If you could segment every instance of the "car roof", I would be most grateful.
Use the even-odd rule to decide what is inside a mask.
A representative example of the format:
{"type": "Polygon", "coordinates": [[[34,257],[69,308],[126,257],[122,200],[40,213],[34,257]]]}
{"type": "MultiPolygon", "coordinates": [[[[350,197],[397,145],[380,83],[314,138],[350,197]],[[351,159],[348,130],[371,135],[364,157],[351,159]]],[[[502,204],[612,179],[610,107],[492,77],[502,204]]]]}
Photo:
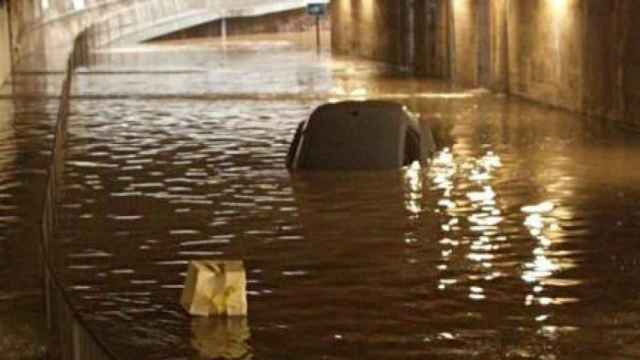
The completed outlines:
{"type": "Polygon", "coordinates": [[[316,169],[388,169],[401,167],[403,163],[405,134],[411,120],[402,105],[391,102],[381,101],[349,101],[333,104],[326,104],[316,109],[306,124],[300,149],[299,166],[303,168],[316,169]]]}

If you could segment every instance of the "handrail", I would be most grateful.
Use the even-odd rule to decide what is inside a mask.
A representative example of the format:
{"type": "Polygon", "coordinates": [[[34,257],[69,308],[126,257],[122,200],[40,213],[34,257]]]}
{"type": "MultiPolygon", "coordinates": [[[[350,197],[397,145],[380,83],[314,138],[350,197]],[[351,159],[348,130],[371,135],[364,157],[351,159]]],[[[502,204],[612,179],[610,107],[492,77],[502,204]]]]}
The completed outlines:
{"type": "MultiPolygon", "coordinates": [[[[90,25],[75,36],[72,49],[68,56],[63,84],[59,98],[60,102],[54,132],[54,142],[49,165],[47,169],[48,176],[42,212],[41,229],[41,239],[42,265],[48,331],[50,339],[49,346],[52,358],[64,360],[119,360],[114,352],[104,345],[88,327],[83,319],[75,309],[62,281],[57,276],[50,246],[56,233],[58,222],[57,206],[60,201],[60,186],[64,173],[65,153],[70,107],[71,88],[76,69],[89,63],[90,49],[97,48],[117,38],[130,27],[145,21],[152,22],[186,10],[191,10],[201,4],[213,8],[224,3],[239,6],[239,0],[187,0],[183,3],[170,1],[166,6],[155,7],[151,4],[166,4],[160,0],[149,0],[105,18],[90,25]]],[[[243,0],[245,5],[251,4],[299,1],[301,0],[243,0]]]]}
{"type": "Polygon", "coordinates": [[[64,172],[65,150],[70,103],[71,87],[75,70],[87,62],[88,52],[87,29],[76,36],[72,50],[68,57],[65,75],[60,96],[60,102],[56,120],[54,136],[54,143],[49,166],[47,170],[48,176],[44,201],[41,228],[41,244],[46,312],[49,335],[49,351],[52,358],[64,360],[116,360],[117,358],[107,347],[103,345],[87,327],[84,321],[77,313],[65,290],[64,286],[56,274],[52,256],[50,256],[50,244],[53,239],[58,222],[56,207],[58,203],[60,191],[59,186],[64,172]]]}

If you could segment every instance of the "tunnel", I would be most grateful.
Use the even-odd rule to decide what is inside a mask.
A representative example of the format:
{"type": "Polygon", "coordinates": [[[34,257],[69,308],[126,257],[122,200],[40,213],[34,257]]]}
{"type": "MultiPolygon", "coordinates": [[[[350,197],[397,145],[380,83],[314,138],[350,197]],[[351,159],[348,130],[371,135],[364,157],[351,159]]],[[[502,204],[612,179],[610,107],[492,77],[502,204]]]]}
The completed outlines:
{"type": "MultiPolygon", "coordinates": [[[[639,358],[640,230],[640,33],[632,22],[640,16],[640,6],[627,0],[0,0],[0,358],[9,360],[262,359],[628,359],[639,358]],[[435,147],[419,162],[396,146],[388,146],[398,166],[354,171],[289,171],[286,160],[296,133],[318,110],[344,105],[394,104],[432,134],[435,147]],[[179,303],[193,261],[242,261],[246,275],[247,316],[191,316],[179,303]]],[[[380,121],[378,132],[360,131],[343,123],[322,127],[327,153],[339,160],[365,154],[392,133],[377,109],[356,112],[380,121]],[[366,140],[367,150],[343,142],[342,128],[350,128],[349,141],[366,140]]],[[[321,155],[317,168],[329,168],[321,155]]]]}

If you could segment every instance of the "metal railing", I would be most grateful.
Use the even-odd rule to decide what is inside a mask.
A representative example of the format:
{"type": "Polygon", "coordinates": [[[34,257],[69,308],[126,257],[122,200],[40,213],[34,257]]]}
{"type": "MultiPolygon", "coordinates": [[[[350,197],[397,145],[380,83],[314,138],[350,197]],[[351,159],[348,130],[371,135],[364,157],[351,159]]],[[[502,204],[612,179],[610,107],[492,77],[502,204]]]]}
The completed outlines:
{"type": "Polygon", "coordinates": [[[48,177],[44,199],[41,226],[41,244],[45,301],[49,339],[48,346],[50,359],[71,360],[117,360],[116,355],[95,337],[75,309],[63,283],[57,275],[51,250],[58,224],[57,206],[60,201],[61,186],[63,177],[71,93],[75,70],[88,63],[91,49],[98,48],[107,44],[124,35],[161,22],[166,21],[199,9],[215,9],[228,13],[240,13],[240,9],[249,9],[253,6],[259,7],[274,5],[287,6],[304,0],[142,0],[138,5],[127,8],[103,20],[90,25],[76,35],[66,63],[65,75],[59,99],[59,105],[54,132],[54,142],[49,166],[47,169],[48,177]]]}
{"type": "Polygon", "coordinates": [[[68,57],[64,81],[61,90],[59,107],[55,127],[54,142],[48,173],[48,178],[44,200],[41,228],[42,237],[41,242],[45,301],[47,318],[49,358],[64,360],[116,360],[115,356],[103,345],[97,339],[85,325],[82,319],[75,310],[65,290],[65,286],[57,276],[50,251],[50,246],[54,238],[58,221],[56,208],[60,198],[60,187],[64,173],[65,147],[70,106],[71,88],[75,70],[86,62],[88,54],[87,29],[78,35],[75,39],[73,49],[68,57]]]}

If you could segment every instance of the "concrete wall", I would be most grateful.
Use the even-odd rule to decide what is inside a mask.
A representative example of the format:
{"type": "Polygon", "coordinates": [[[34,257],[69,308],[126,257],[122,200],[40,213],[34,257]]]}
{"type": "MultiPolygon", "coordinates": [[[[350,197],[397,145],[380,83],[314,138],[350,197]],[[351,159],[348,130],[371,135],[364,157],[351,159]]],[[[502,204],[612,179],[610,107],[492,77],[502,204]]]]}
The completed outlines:
{"type": "Polygon", "coordinates": [[[476,0],[455,0],[452,7],[450,23],[451,25],[453,58],[452,69],[452,76],[453,80],[464,85],[473,86],[478,82],[478,42],[476,0]]]}
{"type": "MultiPolygon", "coordinates": [[[[496,12],[506,14],[506,22],[501,29],[498,23],[494,25],[508,40],[506,45],[508,54],[507,69],[496,68],[507,75],[504,86],[508,92],[543,103],[575,111],[622,121],[635,126],[640,125],[640,74],[638,65],[640,58],[640,28],[632,26],[632,20],[640,18],[640,6],[632,0],[612,0],[608,1],[590,0],[513,0],[505,2],[503,9],[496,9],[496,12]]],[[[499,54],[493,54],[493,58],[499,58],[499,54]]]]}
{"type": "MultiPolygon", "coordinates": [[[[284,33],[305,32],[315,29],[316,22],[315,17],[307,15],[305,8],[293,10],[253,17],[241,17],[231,18],[226,21],[227,33],[228,36],[272,33],[284,33]]],[[[153,39],[151,40],[174,40],[190,38],[217,37],[221,35],[221,21],[217,20],[180,31],[168,35],[153,39]]],[[[323,30],[330,30],[330,17],[323,17],[320,25],[323,30]]]]}
{"type": "Polygon", "coordinates": [[[0,87],[7,80],[11,72],[10,40],[9,29],[8,9],[7,4],[3,4],[0,0],[0,87]]]}
{"type": "MultiPolygon", "coordinates": [[[[616,41],[621,45],[616,47],[616,52],[610,57],[602,56],[600,60],[617,71],[611,72],[614,74],[616,102],[619,106],[619,110],[637,129],[640,125],[640,27],[632,25],[632,21],[640,18],[640,8],[636,2],[633,6],[630,1],[626,1],[624,5],[616,9],[619,15],[613,25],[616,30],[616,41]],[[615,65],[620,61],[625,65],[621,68],[615,65]]],[[[606,92],[606,75],[602,75],[592,74],[595,78],[590,80],[596,84],[605,85],[600,87],[600,93],[606,92]]],[[[599,45],[604,46],[608,44],[606,37],[599,45]]],[[[599,66],[597,61],[591,68],[599,66]]],[[[592,97],[596,96],[597,92],[593,92],[592,97]]],[[[592,33],[598,29],[590,29],[592,33]]],[[[598,16],[592,12],[593,16],[598,16]]],[[[593,65],[588,61],[587,64],[593,65]]]]}
{"type": "Polygon", "coordinates": [[[212,21],[225,16],[251,16],[303,7],[305,0],[84,0],[84,6],[76,8],[74,0],[48,0],[49,8],[42,8],[42,0],[10,0],[12,5],[14,59],[20,59],[21,70],[59,70],[77,34],[91,25],[91,30],[88,34],[92,44],[98,47],[103,47],[118,41],[127,41],[126,45],[188,27],[212,21]]]}
{"type": "Polygon", "coordinates": [[[587,4],[571,0],[562,2],[544,1],[511,1],[508,11],[509,65],[509,79],[508,88],[510,92],[557,106],[562,106],[574,110],[580,110],[582,95],[586,85],[582,82],[583,59],[584,21],[583,8],[587,4]]]}
{"type": "Polygon", "coordinates": [[[415,49],[408,48],[413,43],[409,41],[408,17],[412,16],[411,12],[407,10],[410,0],[379,0],[375,1],[349,0],[333,0],[331,4],[332,30],[332,39],[333,49],[335,53],[361,56],[375,60],[388,62],[405,67],[414,61],[410,55],[415,49]]]}
{"type": "Polygon", "coordinates": [[[85,7],[81,9],[74,9],[72,0],[49,0],[49,8],[43,9],[41,0],[34,1],[10,0],[12,17],[13,55],[15,61],[20,63],[19,70],[61,70],[65,66],[64,62],[72,46],[75,37],[83,30],[92,24],[103,20],[134,5],[137,0],[85,0],[85,7]]]}
{"type": "Polygon", "coordinates": [[[449,78],[452,71],[450,67],[451,63],[449,59],[451,52],[449,46],[449,37],[452,35],[449,30],[450,25],[448,21],[449,17],[450,8],[447,3],[440,1],[432,0],[415,2],[416,46],[416,73],[425,76],[441,78],[449,78]]]}
{"type": "Polygon", "coordinates": [[[333,41],[335,52],[357,55],[398,65],[399,54],[404,52],[394,47],[407,37],[415,37],[415,71],[426,76],[443,77],[470,87],[481,86],[516,95],[542,103],[574,111],[621,121],[640,127],[640,27],[632,26],[632,19],[640,19],[640,6],[633,0],[381,0],[333,0],[333,41]],[[406,22],[415,22],[414,30],[401,27],[406,22]],[[403,12],[398,10],[408,6],[415,11],[403,12]]]}

